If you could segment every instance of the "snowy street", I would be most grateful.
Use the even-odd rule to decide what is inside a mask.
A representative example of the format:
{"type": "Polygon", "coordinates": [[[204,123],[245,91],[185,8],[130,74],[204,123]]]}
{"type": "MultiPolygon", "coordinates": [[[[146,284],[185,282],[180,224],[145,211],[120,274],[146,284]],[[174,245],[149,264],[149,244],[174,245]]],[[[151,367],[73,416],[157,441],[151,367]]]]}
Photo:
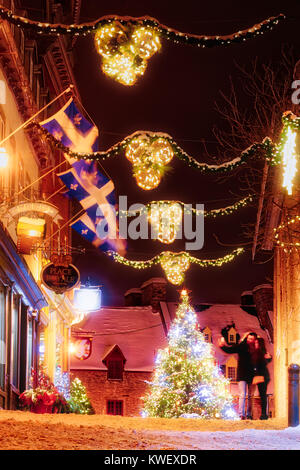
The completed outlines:
{"type": "Polygon", "coordinates": [[[154,450],[300,450],[300,426],[288,429],[286,423],[278,418],[266,421],[201,421],[190,419],[130,418],[102,415],[53,415],[46,414],[42,415],[26,412],[1,410],[0,415],[0,450],[154,450]]]}

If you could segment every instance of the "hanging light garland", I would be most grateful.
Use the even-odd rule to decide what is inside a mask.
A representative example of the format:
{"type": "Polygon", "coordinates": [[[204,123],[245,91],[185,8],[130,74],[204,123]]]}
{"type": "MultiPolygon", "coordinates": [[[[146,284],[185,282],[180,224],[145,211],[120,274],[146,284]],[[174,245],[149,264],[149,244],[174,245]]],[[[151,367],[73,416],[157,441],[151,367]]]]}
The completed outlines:
{"type": "Polygon", "coordinates": [[[206,260],[197,258],[184,251],[183,252],[175,253],[168,251],[163,252],[149,260],[143,261],[135,261],[126,259],[114,251],[107,251],[106,254],[113,257],[116,262],[132,267],[135,269],[144,269],[152,267],[153,265],[160,264],[164,270],[167,278],[173,285],[181,285],[184,281],[184,275],[192,262],[202,267],[219,267],[226,263],[233,261],[235,257],[243,252],[244,248],[237,248],[232,253],[228,254],[221,258],[206,260]]]}
{"type": "Polygon", "coordinates": [[[68,147],[64,145],[44,128],[34,121],[28,127],[34,127],[38,129],[52,147],[62,151],[71,158],[95,161],[103,161],[108,158],[119,155],[120,153],[125,152],[126,158],[133,164],[133,174],[139,186],[144,189],[153,189],[158,186],[164,173],[168,170],[167,164],[175,157],[176,157],[191,167],[205,173],[213,174],[230,171],[236,169],[261,153],[270,164],[277,164],[277,149],[276,145],[272,143],[271,139],[267,137],[260,143],[254,143],[240,154],[240,156],[224,163],[212,165],[200,162],[186,153],[176,142],[171,136],[165,133],[146,131],[137,131],[111,147],[108,150],[88,153],[75,152],[68,147]]]}
{"type": "Polygon", "coordinates": [[[66,35],[77,36],[95,33],[95,45],[98,52],[102,57],[102,69],[105,74],[124,85],[131,86],[135,84],[139,76],[143,75],[147,66],[147,62],[161,47],[160,38],[166,39],[178,44],[186,44],[198,47],[210,47],[240,43],[269,31],[286,17],[282,14],[271,17],[247,29],[228,35],[216,35],[212,36],[183,33],[159,23],[156,19],[146,16],[137,18],[131,17],[121,17],[117,15],[110,15],[100,18],[93,22],[67,25],[63,24],[53,24],[35,21],[16,15],[10,10],[1,5],[0,10],[0,17],[22,28],[27,29],[36,34],[53,36],[66,35]]]}
{"type": "Polygon", "coordinates": [[[146,216],[149,222],[153,228],[153,232],[152,236],[163,243],[169,244],[173,242],[176,238],[178,231],[181,226],[183,219],[183,215],[192,215],[215,218],[219,216],[230,215],[240,208],[247,206],[249,202],[253,201],[253,195],[248,195],[248,196],[227,207],[206,211],[193,208],[180,201],[153,201],[135,210],[121,210],[116,212],[116,214],[122,217],[135,217],[137,214],[146,216]]]}
{"type": "Polygon", "coordinates": [[[166,206],[175,204],[181,206],[182,210],[186,214],[202,215],[207,218],[210,217],[215,218],[219,216],[229,215],[233,213],[241,207],[245,207],[254,200],[254,195],[249,195],[235,203],[227,206],[223,208],[214,209],[207,211],[205,211],[191,207],[180,201],[169,201],[165,200],[161,201],[153,201],[148,203],[141,208],[136,210],[123,210],[117,211],[117,214],[123,216],[136,216],[137,213],[142,214],[149,216],[149,213],[154,205],[161,205],[166,206]]]}

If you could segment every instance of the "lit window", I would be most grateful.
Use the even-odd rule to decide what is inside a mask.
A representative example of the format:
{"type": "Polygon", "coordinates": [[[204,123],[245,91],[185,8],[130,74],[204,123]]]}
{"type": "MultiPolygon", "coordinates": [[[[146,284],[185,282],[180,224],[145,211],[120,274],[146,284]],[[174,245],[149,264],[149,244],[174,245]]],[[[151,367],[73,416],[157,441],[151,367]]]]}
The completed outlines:
{"type": "Polygon", "coordinates": [[[227,378],[233,381],[236,381],[236,368],[234,367],[228,367],[227,372],[227,378]]]}
{"type": "Polygon", "coordinates": [[[228,343],[231,344],[233,343],[234,345],[236,342],[236,331],[234,327],[231,327],[228,332],[228,343]]]}
{"type": "Polygon", "coordinates": [[[234,382],[236,382],[237,378],[237,359],[233,356],[231,356],[228,360],[226,364],[226,377],[230,380],[234,382]]]}
{"type": "Polygon", "coordinates": [[[206,342],[212,342],[212,333],[209,327],[206,327],[203,331],[204,338],[206,342]]]}

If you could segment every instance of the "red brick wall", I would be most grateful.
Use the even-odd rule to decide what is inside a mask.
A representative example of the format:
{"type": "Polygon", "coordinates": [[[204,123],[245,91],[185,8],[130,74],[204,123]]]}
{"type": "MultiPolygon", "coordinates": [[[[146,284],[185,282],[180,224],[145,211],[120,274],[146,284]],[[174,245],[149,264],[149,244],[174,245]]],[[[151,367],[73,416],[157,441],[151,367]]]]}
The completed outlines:
{"type": "Polygon", "coordinates": [[[123,401],[123,416],[139,416],[143,405],[141,398],[145,395],[148,385],[145,380],[150,381],[152,373],[148,372],[123,372],[123,381],[115,380],[107,380],[107,371],[87,370],[80,370],[71,370],[71,381],[76,377],[80,379],[86,388],[87,394],[96,413],[99,414],[107,414],[107,400],[119,400],[123,401]]]}

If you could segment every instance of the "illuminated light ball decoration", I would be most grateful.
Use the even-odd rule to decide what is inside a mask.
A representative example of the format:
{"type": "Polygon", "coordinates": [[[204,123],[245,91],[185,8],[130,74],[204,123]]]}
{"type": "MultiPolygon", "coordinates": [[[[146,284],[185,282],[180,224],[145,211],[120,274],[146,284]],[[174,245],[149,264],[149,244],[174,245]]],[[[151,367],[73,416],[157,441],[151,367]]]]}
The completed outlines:
{"type": "Polygon", "coordinates": [[[161,265],[165,272],[167,278],[172,284],[177,285],[181,285],[184,281],[185,276],[185,272],[187,271],[190,266],[190,261],[188,256],[184,253],[175,254],[171,252],[165,252],[161,260],[161,265]]]}
{"type": "Polygon", "coordinates": [[[168,244],[172,243],[176,238],[176,236],[181,225],[182,219],[183,210],[181,205],[177,203],[161,202],[152,203],[148,212],[148,219],[154,231],[154,235],[160,242],[168,244]]]}
{"type": "Polygon", "coordinates": [[[172,159],[174,155],[173,149],[167,139],[162,137],[151,138],[145,134],[141,134],[134,138],[126,145],[125,156],[133,164],[133,174],[139,187],[145,190],[151,190],[156,188],[160,183],[162,176],[166,170],[166,166],[172,159]]]}
{"type": "Polygon", "coordinates": [[[106,75],[124,85],[129,86],[133,86],[140,76],[144,74],[147,67],[147,60],[151,58],[161,47],[159,36],[151,27],[140,26],[134,27],[128,23],[127,25],[122,25],[117,21],[99,27],[95,35],[95,44],[97,51],[102,57],[102,70],[106,75]]]}
{"type": "Polygon", "coordinates": [[[199,329],[196,313],[190,304],[187,291],[182,289],[180,304],[177,309],[175,319],[171,325],[168,335],[168,345],[164,350],[159,350],[156,358],[154,373],[149,383],[149,389],[143,399],[144,405],[142,412],[142,417],[180,418],[223,419],[238,420],[238,416],[233,406],[233,398],[229,392],[230,382],[224,376],[215,362],[213,347],[210,343],[206,342],[204,336],[199,329]]]}

